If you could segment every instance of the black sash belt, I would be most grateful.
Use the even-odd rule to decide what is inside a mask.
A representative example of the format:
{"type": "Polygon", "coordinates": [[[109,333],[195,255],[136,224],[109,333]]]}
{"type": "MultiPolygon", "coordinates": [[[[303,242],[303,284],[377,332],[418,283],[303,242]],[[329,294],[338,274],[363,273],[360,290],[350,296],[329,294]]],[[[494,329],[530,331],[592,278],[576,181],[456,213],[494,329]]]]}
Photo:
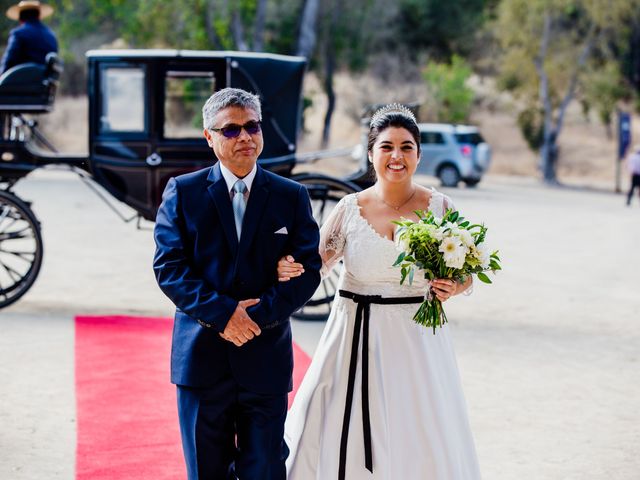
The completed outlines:
{"type": "Polygon", "coordinates": [[[348,435],[355,383],[358,349],[361,326],[363,335],[362,354],[362,380],[361,385],[363,429],[365,457],[365,467],[373,473],[369,401],[368,382],[368,372],[369,368],[368,347],[370,308],[370,304],[379,304],[388,305],[421,303],[425,300],[423,296],[403,297],[384,297],[377,295],[362,295],[339,289],[339,295],[354,301],[357,305],[350,359],[346,399],[340,445],[339,467],[338,480],[345,480],[346,459],[348,435]]]}

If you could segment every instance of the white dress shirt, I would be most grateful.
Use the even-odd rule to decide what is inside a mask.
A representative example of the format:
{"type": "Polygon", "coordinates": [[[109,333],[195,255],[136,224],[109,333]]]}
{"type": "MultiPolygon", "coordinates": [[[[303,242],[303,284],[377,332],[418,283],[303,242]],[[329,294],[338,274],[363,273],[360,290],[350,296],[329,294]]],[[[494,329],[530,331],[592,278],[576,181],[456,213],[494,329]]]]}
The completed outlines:
{"type": "MultiPolygon", "coordinates": [[[[221,173],[225,181],[230,196],[232,199],[234,194],[233,187],[239,178],[234,174],[219,161],[220,165],[221,173]]],[[[250,172],[242,179],[245,184],[247,188],[245,195],[245,200],[247,200],[250,193],[252,187],[252,183],[256,175],[257,171],[257,163],[250,172]]]]}

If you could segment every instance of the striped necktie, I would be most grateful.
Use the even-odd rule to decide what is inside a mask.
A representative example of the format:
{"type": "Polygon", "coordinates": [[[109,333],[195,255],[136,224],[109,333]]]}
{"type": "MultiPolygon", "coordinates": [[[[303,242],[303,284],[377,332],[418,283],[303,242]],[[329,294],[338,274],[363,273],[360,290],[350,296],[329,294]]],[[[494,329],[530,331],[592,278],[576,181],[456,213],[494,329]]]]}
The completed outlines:
{"type": "Polygon", "coordinates": [[[240,240],[242,227],[242,223],[246,207],[246,204],[244,195],[247,190],[247,188],[245,184],[242,180],[238,180],[233,187],[234,195],[232,200],[232,204],[238,241],[240,240]]]}

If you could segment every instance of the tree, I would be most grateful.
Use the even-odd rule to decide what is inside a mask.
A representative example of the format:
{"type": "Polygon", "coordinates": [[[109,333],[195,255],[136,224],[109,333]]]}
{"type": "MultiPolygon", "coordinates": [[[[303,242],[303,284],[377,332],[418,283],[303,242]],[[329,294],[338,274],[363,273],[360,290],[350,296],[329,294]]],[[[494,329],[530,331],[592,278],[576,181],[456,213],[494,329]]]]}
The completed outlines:
{"type": "Polygon", "coordinates": [[[635,9],[631,14],[626,17],[620,27],[622,31],[622,41],[613,44],[615,48],[614,55],[621,63],[621,72],[623,76],[636,92],[640,94],[640,9],[635,9]]]}
{"type": "MultiPolygon", "coordinates": [[[[467,44],[484,20],[484,8],[499,0],[453,0],[446,2],[435,0],[353,0],[346,2],[330,0],[136,0],[48,0],[57,10],[50,23],[59,34],[62,54],[67,66],[64,76],[74,71],[74,82],[63,79],[62,86],[76,85],[83,89],[85,84],[79,77],[85,66],[85,50],[116,42],[135,48],[216,49],[264,51],[305,56],[309,61],[309,68],[318,73],[329,101],[324,123],[323,145],[328,142],[332,116],[338,100],[334,88],[334,74],[342,69],[356,73],[365,70],[373,57],[381,58],[386,55],[414,61],[426,52],[433,58],[449,61],[452,53],[465,53],[467,44]]],[[[0,29],[8,30],[13,24],[0,18],[0,29]]],[[[12,1],[3,0],[6,8],[12,1]]]]}
{"type": "Polygon", "coordinates": [[[317,34],[317,28],[318,16],[320,4],[320,0],[304,0],[304,7],[301,20],[297,48],[297,55],[310,59],[315,49],[317,34]]]}
{"type": "MultiPolygon", "coordinates": [[[[246,51],[263,51],[268,48],[265,40],[267,36],[267,0],[175,0],[171,2],[164,0],[141,0],[137,2],[128,2],[138,6],[120,30],[122,36],[135,46],[155,46],[184,49],[224,49],[246,51]]],[[[122,0],[111,0],[107,4],[122,0]]]]}
{"type": "Polygon", "coordinates": [[[438,121],[442,121],[454,123],[460,123],[468,120],[474,96],[473,91],[465,84],[471,74],[471,67],[460,57],[454,54],[450,64],[444,63],[431,62],[424,68],[423,75],[429,92],[434,104],[432,107],[434,115],[438,121]]]}
{"type": "Polygon", "coordinates": [[[620,71],[620,64],[612,61],[610,61],[598,68],[588,72],[586,76],[590,80],[583,86],[583,107],[588,115],[590,109],[595,109],[601,122],[605,126],[607,137],[612,140],[613,136],[612,125],[613,116],[619,101],[630,97],[631,93],[630,86],[626,84],[620,71]]]}
{"type": "Polygon", "coordinates": [[[638,0],[612,0],[608,2],[577,0],[503,0],[498,9],[497,29],[499,38],[505,51],[502,68],[502,85],[520,96],[530,113],[541,112],[541,129],[540,164],[544,180],[549,183],[557,183],[558,138],[561,134],[567,108],[578,92],[579,86],[589,84],[589,65],[597,71],[602,67],[594,61],[596,51],[602,48],[600,44],[605,34],[611,34],[624,17],[637,7],[638,0]]]}
{"type": "Polygon", "coordinates": [[[255,16],[253,38],[253,47],[254,51],[264,51],[264,34],[266,18],[267,6],[267,0],[257,0],[256,11],[255,16]]]}
{"type": "Polygon", "coordinates": [[[484,21],[486,9],[493,4],[496,0],[457,0],[453,1],[431,0],[397,0],[398,14],[395,23],[395,41],[399,48],[406,50],[416,58],[421,52],[427,52],[439,59],[448,60],[454,53],[467,54],[473,43],[474,36],[484,21]]]}
{"type": "Polygon", "coordinates": [[[316,49],[310,60],[311,66],[318,74],[328,99],[323,128],[323,132],[321,144],[323,148],[328,144],[332,117],[337,101],[333,84],[334,75],[337,70],[342,69],[353,72],[358,72],[363,70],[372,54],[390,48],[385,44],[397,12],[383,0],[353,0],[349,2],[340,2],[336,0],[328,0],[321,3],[318,14],[316,36],[316,49]]]}

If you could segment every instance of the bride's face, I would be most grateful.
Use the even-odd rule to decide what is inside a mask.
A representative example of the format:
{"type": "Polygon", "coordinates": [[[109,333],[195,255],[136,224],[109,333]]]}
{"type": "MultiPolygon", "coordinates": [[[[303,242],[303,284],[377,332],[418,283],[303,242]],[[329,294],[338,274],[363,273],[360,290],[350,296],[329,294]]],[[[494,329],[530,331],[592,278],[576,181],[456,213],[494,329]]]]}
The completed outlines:
{"type": "Polygon", "coordinates": [[[419,156],[418,147],[411,133],[404,128],[390,127],[381,132],[375,142],[369,154],[369,158],[377,175],[378,181],[401,182],[410,180],[416,169],[419,161],[419,156]]]}

